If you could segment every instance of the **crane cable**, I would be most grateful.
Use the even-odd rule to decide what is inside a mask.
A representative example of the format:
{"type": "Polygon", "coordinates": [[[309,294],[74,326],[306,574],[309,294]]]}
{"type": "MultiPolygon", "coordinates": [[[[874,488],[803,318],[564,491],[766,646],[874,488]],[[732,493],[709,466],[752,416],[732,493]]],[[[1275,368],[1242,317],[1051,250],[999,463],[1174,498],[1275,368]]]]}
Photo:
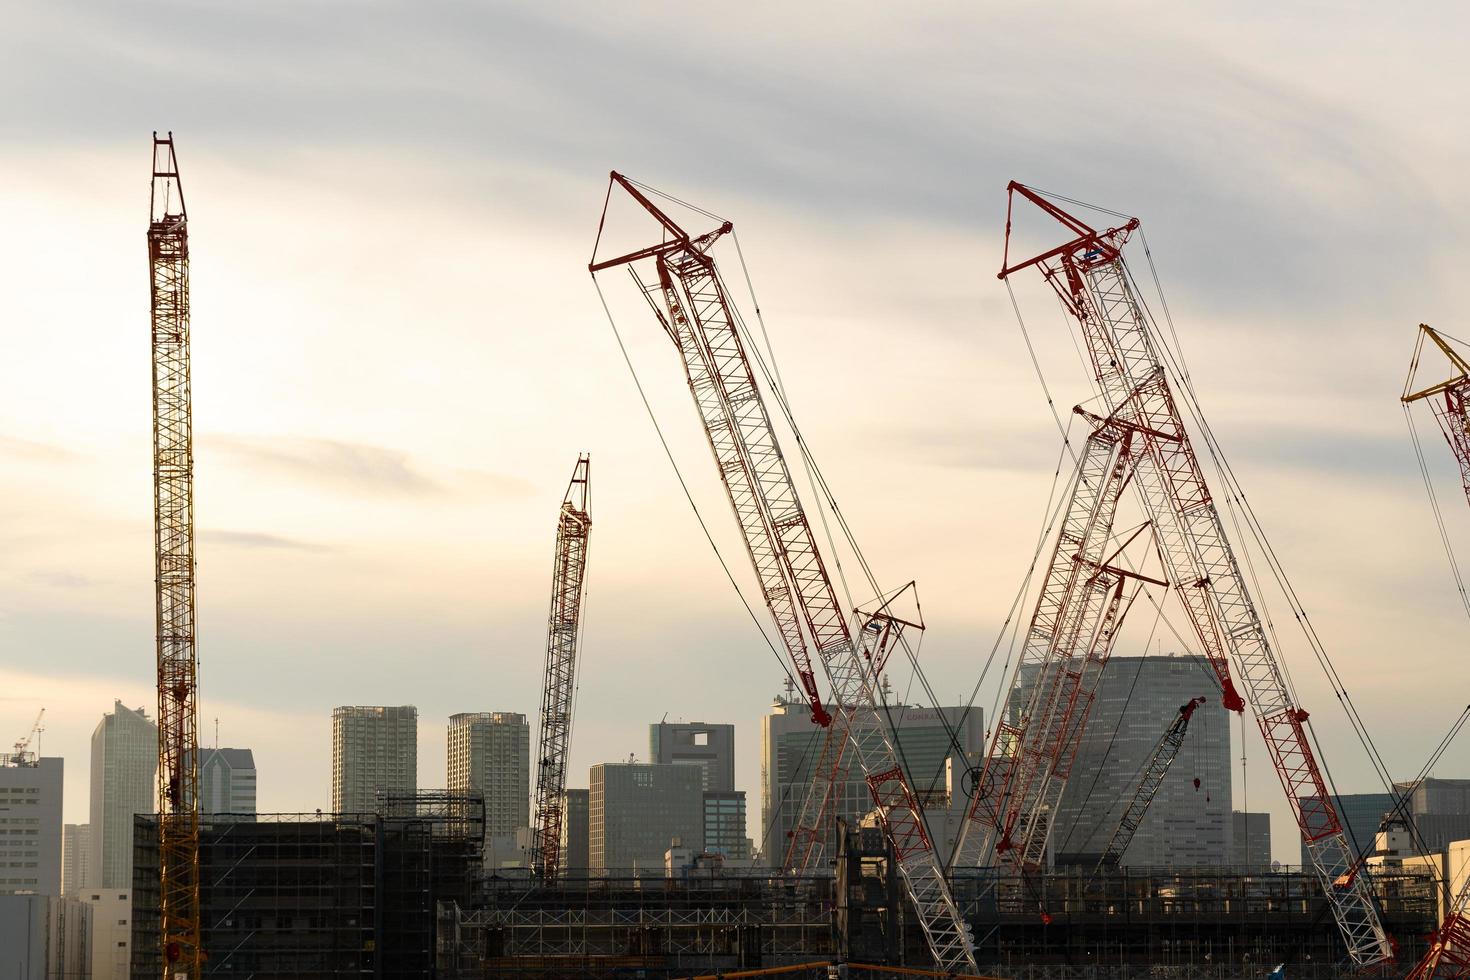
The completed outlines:
{"type": "Polygon", "coordinates": [[[1400,402],[1415,452],[1420,473],[1430,505],[1438,536],[1452,574],[1456,592],[1467,615],[1470,616],[1470,599],[1452,543],[1429,471],[1426,458],[1413,416],[1408,404],[1400,402]]]}

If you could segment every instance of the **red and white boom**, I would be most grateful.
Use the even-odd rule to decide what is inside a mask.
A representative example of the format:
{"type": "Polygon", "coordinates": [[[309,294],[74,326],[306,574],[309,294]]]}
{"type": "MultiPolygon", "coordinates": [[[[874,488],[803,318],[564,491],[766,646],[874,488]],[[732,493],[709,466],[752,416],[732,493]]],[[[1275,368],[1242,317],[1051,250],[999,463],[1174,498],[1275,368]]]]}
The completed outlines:
{"type": "Polygon", "coordinates": [[[1065,243],[1013,264],[1009,256],[1011,219],[1009,206],[1002,279],[1035,265],[1081,327],[1098,390],[1111,413],[1134,398],[1147,430],[1169,433],[1173,439],[1144,434],[1134,484],[1155,530],[1175,593],[1180,596],[1202,651],[1218,675],[1227,709],[1244,709],[1234,681],[1239,680],[1256,717],[1309,855],[1354,962],[1369,965],[1393,956],[1366,874],[1355,873],[1355,860],[1304,727],[1309,714],[1296,703],[1245,582],[1170,389],[1168,374],[1123,260],[1122,248],[1139,223],[1137,218],[1100,233],[1033,190],[1012,181],[1008,188],[1012,207],[1018,194],[1064,226],[1070,237],[1065,243]]]}
{"type": "Polygon", "coordinates": [[[537,775],[534,796],[532,836],[532,869],[549,884],[558,877],[563,820],[566,767],[575,691],[576,659],[591,522],[588,512],[590,500],[590,457],[583,455],[578,459],[559,512],[548,630],[546,665],[537,746],[537,775]]]}
{"type": "Polygon", "coordinates": [[[709,249],[733,228],[729,223],[693,238],[628,179],[613,172],[609,191],[621,188],[663,228],[660,241],[622,256],[590,262],[591,273],[626,265],[678,352],[692,395],[761,588],[818,723],[840,725],[864,773],[894,851],[895,864],[939,969],[955,972],[976,972],[973,942],[925,828],[922,810],[905,776],[879,704],[876,668],[910,625],[887,615],[847,617],[843,614],[754,375],[733,307],[709,249]],[[818,689],[807,645],[809,640],[830,683],[835,711],[829,715],[818,689]],[[851,728],[855,712],[872,722],[877,738],[855,738],[851,728]],[[640,278],[635,267],[652,264],[651,281],[640,278]]]}

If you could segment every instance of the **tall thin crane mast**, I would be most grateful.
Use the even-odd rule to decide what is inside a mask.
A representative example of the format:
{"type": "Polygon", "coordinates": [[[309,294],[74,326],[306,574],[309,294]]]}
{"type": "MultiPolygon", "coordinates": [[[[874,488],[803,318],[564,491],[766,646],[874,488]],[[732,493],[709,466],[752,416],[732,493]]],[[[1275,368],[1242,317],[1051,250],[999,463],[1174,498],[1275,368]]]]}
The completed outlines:
{"type": "Polygon", "coordinates": [[[546,663],[538,738],[537,771],[533,813],[532,868],[548,883],[556,881],[559,871],[566,770],[575,688],[576,658],[579,637],[590,529],[590,457],[583,455],[578,459],[559,512],[548,628],[546,663]]]}
{"type": "Polygon", "coordinates": [[[1161,381],[1152,392],[1139,394],[1139,411],[1151,429],[1177,433],[1177,439],[1146,438],[1133,482],[1155,528],[1167,568],[1203,651],[1220,680],[1226,709],[1244,709],[1234,680],[1242,682],[1315,870],[1340,928],[1349,957],[1364,966],[1393,956],[1366,874],[1360,874],[1306,731],[1307,712],[1299,706],[1269,641],[1173,397],[1167,373],[1123,259],[1122,248],[1139,223],[1136,218],[1100,233],[1026,186],[1013,182],[1007,187],[1012,207],[1018,194],[1063,225],[1073,237],[1063,244],[1014,264],[1009,257],[1011,211],[1008,205],[1006,248],[1000,279],[1036,265],[1080,327],[1093,369],[1095,385],[1110,412],[1134,396],[1151,377],[1161,381]]]}
{"type": "Polygon", "coordinates": [[[1094,872],[1094,876],[1120,862],[1146,815],[1169,769],[1179,754],[1193,714],[1206,700],[1197,696],[1182,706],[1146,761],[1140,780],[1124,809],[1118,825],[1111,837],[1094,872]]]}
{"type": "Polygon", "coordinates": [[[1470,365],[1437,331],[1425,324],[1420,324],[1418,340],[1402,400],[1406,404],[1428,399],[1443,434],[1459,466],[1463,490],[1470,501],[1470,406],[1470,365]],[[1447,357],[1455,373],[1449,379],[1419,390],[1411,390],[1426,337],[1447,357]]]}
{"type": "Polygon", "coordinates": [[[660,242],[614,258],[589,263],[591,273],[626,265],[679,353],[692,396],[767,603],[819,724],[840,724],[865,775],[893,848],[897,870],[911,900],[931,953],[941,970],[976,970],[972,940],[926,831],[922,809],[905,776],[880,709],[874,668],[909,625],[888,615],[855,617],[851,626],[843,614],[782,451],[740,335],[737,318],[709,249],[733,227],[727,222],[703,236],[691,237],[627,178],[613,172],[609,192],[619,186],[663,228],[660,242]],[[807,645],[808,636],[831,686],[835,718],[827,712],[815,681],[807,645]],[[855,711],[871,722],[878,738],[857,739],[851,728],[855,711]],[[654,281],[644,284],[633,265],[649,260],[654,264],[654,281]]]}
{"type": "Polygon", "coordinates": [[[189,260],[187,217],[171,132],[162,140],[154,134],[148,242],[152,325],[154,482],[158,727],[157,807],[160,845],[160,897],[163,976],[169,980],[194,980],[201,976],[203,960],[200,917],[197,668],[190,357],[189,260]]]}

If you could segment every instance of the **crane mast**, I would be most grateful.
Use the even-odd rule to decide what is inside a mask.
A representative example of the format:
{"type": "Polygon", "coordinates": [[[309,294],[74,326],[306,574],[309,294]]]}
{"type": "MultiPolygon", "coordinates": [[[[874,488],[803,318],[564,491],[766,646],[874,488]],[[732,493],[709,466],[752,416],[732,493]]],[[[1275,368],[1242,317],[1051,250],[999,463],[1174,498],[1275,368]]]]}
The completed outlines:
{"type": "Polygon", "coordinates": [[[159,138],[155,132],[148,234],[153,382],[153,425],[158,733],[157,806],[159,837],[162,975],[168,980],[193,980],[201,976],[204,956],[200,940],[199,822],[195,558],[190,364],[189,261],[187,218],[172,137],[159,138]]]}
{"type": "Polygon", "coordinates": [[[1307,712],[1297,703],[1269,641],[1174,400],[1167,374],[1123,259],[1122,248],[1139,223],[1136,218],[1100,233],[1025,185],[1010,182],[1003,278],[1036,265],[1081,329],[1093,370],[1095,386],[1111,411],[1139,392],[1137,409],[1151,430],[1174,433],[1173,440],[1146,435],[1134,474],[1137,493],[1155,529],[1165,564],[1204,653],[1220,680],[1226,709],[1239,711],[1249,701],[1351,960],[1363,966],[1387,960],[1393,955],[1366,875],[1356,873],[1354,856],[1306,732],[1307,712]],[[1014,264],[1009,257],[1011,213],[1017,194],[1059,222],[1072,236],[1067,242],[1014,264]],[[1155,376],[1159,382],[1150,393],[1140,387],[1155,376]],[[1237,678],[1246,690],[1243,699],[1235,687],[1237,678]]]}
{"type": "Polygon", "coordinates": [[[625,265],[678,351],[686,379],[763,593],[818,723],[839,725],[860,765],[894,851],[894,861],[937,965],[947,971],[976,970],[972,940],[926,831],[922,810],[905,776],[879,707],[875,668],[912,625],[885,613],[848,618],[843,614],[782,451],[740,335],[737,318],[709,249],[733,228],[728,221],[712,232],[692,238],[623,175],[613,172],[609,191],[618,186],[662,226],[661,241],[633,252],[588,264],[591,273],[625,265]],[[818,690],[807,644],[808,636],[831,686],[833,713],[829,713],[818,690]],[[857,739],[852,727],[856,712],[872,723],[878,738],[857,739]],[[645,284],[633,264],[652,260],[654,278],[645,284]]]}
{"type": "Polygon", "coordinates": [[[591,522],[588,512],[590,497],[590,456],[580,455],[559,511],[548,628],[546,663],[539,729],[532,835],[532,868],[547,883],[555,882],[559,872],[567,759],[575,688],[576,659],[591,522]]]}
{"type": "Polygon", "coordinates": [[[1180,707],[1178,713],[1147,760],[1140,780],[1124,811],[1119,823],[1109,841],[1093,874],[1098,875],[1106,868],[1119,864],[1153,802],[1168,770],[1178,756],[1192,716],[1196,709],[1205,703],[1204,697],[1196,697],[1180,707]]]}
{"type": "Polygon", "coordinates": [[[1470,364],[1436,331],[1426,324],[1420,324],[1418,340],[1402,400],[1405,405],[1422,400],[1428,400],[1442,432],[1458,464],[1464,493],[1470,501],[1470,411],[1467,407],[1467,401],[1470,397],[1470,364]],[[1455,373],[1451,378],[1420,390],[1411,390],[1425,339],[1430,340],[1448,359],[1455,373]]]}

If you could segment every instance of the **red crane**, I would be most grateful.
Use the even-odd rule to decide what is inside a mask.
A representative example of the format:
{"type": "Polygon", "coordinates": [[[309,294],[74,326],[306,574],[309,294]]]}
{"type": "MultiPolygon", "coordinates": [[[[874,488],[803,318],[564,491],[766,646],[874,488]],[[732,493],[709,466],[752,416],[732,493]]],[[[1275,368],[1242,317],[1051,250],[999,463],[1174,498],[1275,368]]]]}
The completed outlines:
{"type": "Polygon", "coordinates": [[[1313,869],[1321,882],[1351,958],[1362,966],[1390,959],[1393,951],[1382,925],[1367,876],[1353,873],[1354,856],[1304,727],[1309,714],[1297,703],[1266,633],[1172,394],[1168,374],[1124,261],[1123,247],[1139,224],[1137,218],[1100,232],[1031,189],[1012,181],[1010,185],[1002,279],[1036,266],[1079,326],[1087,348],[1097,390],[1111,413],[1132,401],[1141,437],[1133,484],[1152,523],[1171,579],[1203,652],[1220,679],[1226,709],[1240,711],[1249,700],[1293,812],[1313,869]],[[1017,195],[1060,223],[1069,234],[1066,242],[1013,264],[1009,256],[1011,214],[1017,195]],[[1243,684],[1245,699],[1236,691],[1236,678],[1243,684]]]}
{"type": "Polygon", "coordinates": [[[1463,489],[1470,501],[1470,413],[1467,409],[1467,399],[1470,395],[1470,364],[1433,328],[1421,323],[1417,342],[1402,400],[1406,404],[1428,399],[1442,432],[1459,465],[1463,489]],[[1455,373],[1449,379],[1416,391],[1411,390],[1426,337],[1447,357],[1455,373]]]}
{"type": "Polygon", "coordinates": [[[690,391],[768,607],[819,725],[839,724],[865,774],[875,806],[893,847],[895,864],[938,968],[953,972],[977,972],[972,939],[925,828],[922,809],[905,776],[879,704],[875,666],[895,647],[910,624],[884,613],[847,619],[841,608],[752,369],[735,310],[710,250],[733,227],[728,221],[702,235],[690,236],[633,182],[614,171],[608,191],[624,190],[662,229],[658,242],[613,258],[590,261],[590,273],[626,266],[680,356],[690,391]],[[809,648],[814,650],[831,687],[834,711],[829,714],[818,689],[809,648]],[[855,739],[851,729],[854,712],[872,721],[877,738],[855,739]],[[637,271],[652,265],[647,281],[637,271]]]}
{"type": "Polygon", "coordinates": [[[534,796],[532,836],[532,869],[548,883],[556,881],[559,871],[567,761],[575,688],[576,664],[591,521],[588,511],[590,499],[590,456],[579,456],[559,511],[548,629],[546,664],[537,746],[537,775],[534,796]]]}

